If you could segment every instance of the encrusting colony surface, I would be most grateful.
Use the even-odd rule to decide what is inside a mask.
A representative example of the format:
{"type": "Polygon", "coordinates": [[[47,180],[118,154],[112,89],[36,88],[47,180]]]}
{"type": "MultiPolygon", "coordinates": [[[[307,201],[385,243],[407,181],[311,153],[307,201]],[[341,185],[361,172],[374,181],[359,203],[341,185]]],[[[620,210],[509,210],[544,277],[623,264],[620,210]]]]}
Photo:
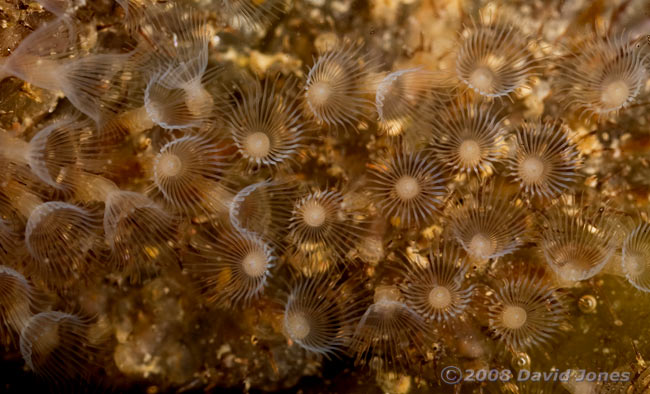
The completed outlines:
{"type": "Polygon", "coordinates": [[[0,2],[0,338],[4,347],[2,387],[19,393],[27,390],[149,392],[300,389],[304,392],[641,393],[650,390],[645,355],[650,355],[647,324],[650,308],[650,100],[650,8],[645,1],[550,2],[238,0],[155,1],[151,0],[0,2]],[[463,371],[580,370],[625,374],[627,381],[595,380],[533,383],[480,378],[450,385],[444,370],[451,365],[463,371]]]}

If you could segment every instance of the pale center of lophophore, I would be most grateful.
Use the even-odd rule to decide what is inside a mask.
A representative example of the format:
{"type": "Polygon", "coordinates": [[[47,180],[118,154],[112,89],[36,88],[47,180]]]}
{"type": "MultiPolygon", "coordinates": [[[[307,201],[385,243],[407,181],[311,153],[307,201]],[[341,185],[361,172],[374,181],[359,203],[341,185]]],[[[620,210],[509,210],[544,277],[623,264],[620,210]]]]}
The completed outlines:
{"type": "Polygon", "coordinates": [[[399,301],[400,297],[400,292],[395,286],[383,285],[376,288],[374,294],[373,301],[376,303],[386,302],[399,301]]]}
{"type": "Polygon", "coordinates": [[[436,309],[442,309],[447,307],[452,303],[452,297],[450,292],[447,287],[440,286],[436,286],[431,289],[428,296],[429,304],[436,309]]]}
{"type": "Polygon", "coordinates": [[[538,183],[542,179],[544,171],[544,166],[543,162],[539,158],[531,156],[527,158],[521,163],[520,170],[520,175],[523,181],[529,184],[538,183]]]}
{"type": "Polygon", "coordinates": [[[317,105],[323,105],[328,102],[332,92],[330,85],[324,81],[320,81],[315,83],[308,89],[307,94],[308,98],[311,103],[317,105]]]}
{"type": "Polygon", "coordinates": [[[398,302],[400,299],[400,292],[398,288],[394,286],[385,285],[381,285],[375,289],[373,300],[374,302],[375,311],[386,316],[391,315],[398,307],[398,302]]]}
{"type": "Polygon", "coordinates": [[[194,79],[189,83],[183,84],[182,87],[186,94],[186,98],[185,103],[190,112],[195,115],[203,115],[211,108],[214,102],[212,95],[202,86],[200,79],[194,79]]]}
{"type": "Polygon", "coordinates": [[[263,250],[253,250],[244,256],[242,263],[242,267],[244,271],[248,276],[253,277],[259,277],[263,275],[266,271],[267,265],[267,260],[266,255],[263,250]]]}
{"type": "Polygon", "coordinates": [[[471,73],[469,80],[472,86],[481,91],[490,91],[492,87],[494,79],[494,75],[490,69],[486,67],[479,67],[471,73]]]}
{"type": "Polygon", "coordinates": [[[575,246],[567,246],[564,251],[564,255],[556,264],[557,269],[561,278],[572,281],[584,279],[593,268],[592,261],[588,258],[584,258],[584,252],[579,252],[575,246]]]}
{"type": "Polygon", "coordinates": [[[636,276],[642,274],[646,269],[646,260],[643,255],[636,253],[628,253],[624,256],[623,263],[625,268],[628,273],[636,276]]]}
{"type": "Polygon", "coordinates": [[[516,306],[511,305],[504,308],[501,315],[501,319],[504,327],[511,329],[517,329],[522,327],[525,323],[527,319],[527,312],[522,307],[516,306]]]}
{"type": "Polygon", "coordinates": [[[483,234],[479,233],[474,235],[470,240],[469,247],[471,254],[480,258],[487,258],[494,253],[495,249],[493,244],[489,238],[483,234]]]}
{"type": "Polygon", "coordinates": [[[480,147],[478,143],[474,140],[466,140],[461,143],[459,150],[459,156],[462,163],[468,166],[474,166],[480,159],[480,147]]]}
{"type": "Polygon", "coordinates": [[[261,132],[254,132],[247,136],[244,141],[244,148],[247,153],[251,156],[255,158],[261,158],[267,155],[269,151],[270,145],[270,139],[265,133],[261,132]]]}
{"type": "Polygon", "coordinates": [[[618,108],[624,105],[628,99],[630,92],[628,84],[621,80],[617,80],[609,83],[605,86],[602,92],[601,99],[604,105],[608,108],[618,108]]]}
{"type": "Polygon", "coordinates": [[[310,332],[310,328],[309,321],[302,313],[292,313],[287,317],[286,324],[286,328],[290,337],[297,340],[301,340],[307,337],[310,332]]]}
{"type": "Polygon", "coordinates": [[[399,301],[401,293],[397,287],[393,286],[385,285],[381,285],[375,289],[373,300],[376,306],[380,306],[380,310],[383,309],[392,310],[395,303],[399,301]]]}
{"type": "Polygon", "coordinates": [[[308,202],[303,208],[303,219],[306,224],[311,227],[319,227],[325,222],[327,213],[325,209],[322,205],[315,202],[308,202]]]}
{"type": "Polygon", "coordinates": [[[60,328],[60,324],[52,321],[42,322],[46,324],[39,330],[40,333],[37,338],[35,342],[32,346],[38,346],[40,350],[39,349],[39,353],[44,356],[49,354],[59,346],[61,339],[59,333],[60,328]]]}
{"type": "Polygon", "coordinates": [[[420,191],[420,187],[416,179],[411,176],[405,175],[398,179],[395,185],[395,190],[400,199],[405,200],[410,200],[414,198],[418,195],[420,191]]]}
{"type": "Polygon", "coordinates": [[[162,176],[171,177],[178,175],[182,169],[182,161],[177,155],[166,153],[161,156],[159,160],[158,168],[162,176]]]}

